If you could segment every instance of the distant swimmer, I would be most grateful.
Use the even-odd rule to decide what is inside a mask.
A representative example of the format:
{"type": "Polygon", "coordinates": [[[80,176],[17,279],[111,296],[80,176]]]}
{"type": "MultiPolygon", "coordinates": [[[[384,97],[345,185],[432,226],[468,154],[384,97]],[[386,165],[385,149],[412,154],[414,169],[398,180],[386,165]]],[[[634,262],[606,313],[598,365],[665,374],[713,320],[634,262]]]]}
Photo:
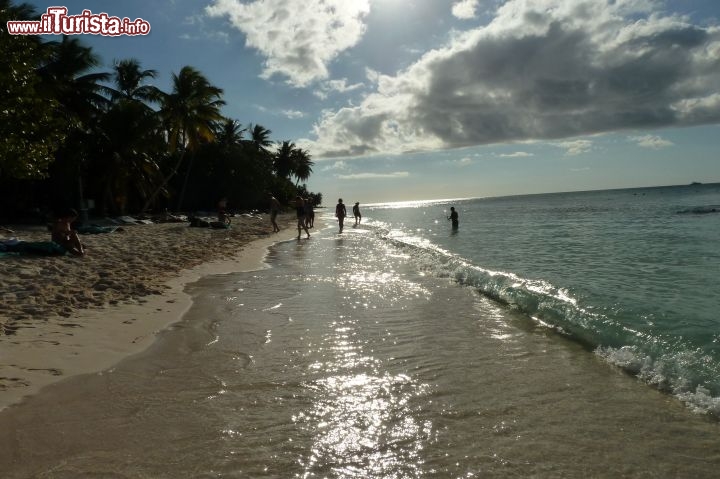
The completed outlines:
{"type": "Polygon", "coordinates": [[[342,233],[343,229],[344,219],[347,215],[346,207],[343,203],[343,201],[341,197],[336,205],[335,216],[337,217],[339,225],[339,232],[342,233]]]}
{"type": "Polygon", "coordinates": [[[355,221],[355,226],[357,226],[361,221],[362,216],[361,215],[359,207],[359,202],[356,202],[352,210],[354,215],[355,221]]]}
{"type": "Polygon", "coordinates": [[[459,225],[458,213],[457,212],[454,207],[451,207],[451,213],[447,220],[452,220],[452,229],[458,229],[459,225]]]}

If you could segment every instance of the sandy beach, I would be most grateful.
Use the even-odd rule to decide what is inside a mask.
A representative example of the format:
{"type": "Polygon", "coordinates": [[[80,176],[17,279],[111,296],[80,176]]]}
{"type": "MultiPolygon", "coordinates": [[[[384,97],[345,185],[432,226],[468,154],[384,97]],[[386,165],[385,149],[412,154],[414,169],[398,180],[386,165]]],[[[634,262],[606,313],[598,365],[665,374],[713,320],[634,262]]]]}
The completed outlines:
{"type": "Polygon", "coordinates": [[[341,235],[333,224],[314,230],[311,240],[279,241],[266,251],[264,244],[296,236],[292,228],[247,244],[239,257],[256,264],[241,273],[243,265],[221,267],[230,275],[211,274],[213,261],[190,271],[203,277],[172,294],[150,295],[146,304],[124,304],[62,319],[37,329],[21,328],[1,344],[3,373],[34,381],[26,390],[49,378],[66,378],[0,412],[0,475],[3,479],[58,478],[178,478],[311,477],[364,478],[411,477],[478,477],[715,478],[720,460],[717,422],[692,413],[679,401],[602,362],[580,344],[530,322],[528,318],[446,278],[427,273],[427,255],[416,256],[368,226],[347,229],[341,235]],[[82,366],[98,372],[68,377],[82,366]],[[62,328],[68,321],[82,327],[62,328]],[[46,345],[47,338],[62,344],[46,345]],[[145,348],[128,356],[135,347],[145,348]]]}
{"type": "MultiPolygon", "coordinates": [[[[185,285],[207,275],[260,268],[267,248],[272,242],[293,238],[295,230],[287,226],[294,222],[289,215],[280,217],[278,222],[284,230],[274,235],[267,215],[234,217],[231,229],[189,228],[186,223],[170,223],[124,226],[114,233],[80,236],[88,251],[84,257],[62,256],[3,256],[0,275],[0,410],[47,385],[73,375],[104,370],[130,354],[143,350],[152,342],[155,334],[181,318],[190,305],[190,299],[183,291],[185,285]]],[[[49,234],[42,227],[13,227],[14,234],[4,233],[5,238],[13,236],[25,241],[48,241],[49,234]]]]}

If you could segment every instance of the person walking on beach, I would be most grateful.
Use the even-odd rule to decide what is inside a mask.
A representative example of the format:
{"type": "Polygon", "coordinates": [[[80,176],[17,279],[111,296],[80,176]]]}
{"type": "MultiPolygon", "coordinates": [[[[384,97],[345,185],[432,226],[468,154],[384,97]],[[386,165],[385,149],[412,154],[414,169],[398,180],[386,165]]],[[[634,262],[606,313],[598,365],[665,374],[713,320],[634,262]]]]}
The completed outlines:
{"type": "Polygon", "coordinates": [[[355,221],[355,226],[357,226],[361,221],[361,215],[359,207],[359,202],[356,202],[352,210],[354,215],[355,221]]]}
{"type": "Polygon", "coordinates": [[[342,233],[343,229],[344,219],[347,215],[346,207],[343,203],[343,201],[341,197],[336,205],[335,216],[337,217],[339,224],[339,232],[342,233]]]}
{"type": "Polygon", "coordinates": [[[298,234],[297,239],[299,240],[301,236],[301,230],[304,229],[307,235],[307,238],[310,238],[309,230],[308,229],[306,223],[305,202],[301,196],[296,196],[295,203],[296,213],[298,224],[297,226],[298,230],[298,234]]]}
{"type": "Polygon", "coordinates": [[[78,215],[77,211],[73,209],[68,209],[61,212],[53,224],[51,234],[51,240],[59,245],[72,254],[78,256],[83,256],[85,252],[84,248],[78,237],[77,231],[73,230],[71,225],[77,219],[78,215]]]}
{"type": "Polygon", "coordinates": [[[459,225],[458,213],[457,212],[454,207],[451,207],[451,213],[447,220],[452,220],[452,229],[454,230],[458,229],[459,225]]]}
{"type": "Polygon", "coordinates": [[[305,205],[306,221],[306,225],[309,229],[314,227],[314,210],[312,202],[310,198],[304,198],[305,205]]]}
{"type": "Polygon", "coordinates": [[[270,201],[270,220],[273,226],[273,233],[281,231],[277,224],[276,219],[279,212],[281,208],[279,201],[270,193],[268,194],[270,201]]]}

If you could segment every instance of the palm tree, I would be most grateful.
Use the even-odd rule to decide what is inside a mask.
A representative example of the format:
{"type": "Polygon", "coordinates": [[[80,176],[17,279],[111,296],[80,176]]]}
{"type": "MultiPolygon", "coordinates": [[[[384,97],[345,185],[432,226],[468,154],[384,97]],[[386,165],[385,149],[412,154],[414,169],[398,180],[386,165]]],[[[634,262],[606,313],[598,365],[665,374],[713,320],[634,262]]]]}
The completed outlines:
{"type": "Polygon", "coordinates": [[[283,178],[288,179],[293,175],[296,179],[296,188],[300,181],[306,181],[312,172],[313,163],[310,154],[305,150],[296,146],[293,142],[288,141],[284,141],[279,144],[274,157],[274,169],[278,178],[283,178]]]}
{"type": "Polygon", "coordinates": [[[247,130],[240,127],[242,126],[237,120],[229,119],[225,119],[217,125],[215,134],[217,142],[225,147],[234,146],[239,146],[243,140],[243,133],[247,130]]]}
{"type": "Polygon", "coordinates": [[[61,104],[69,118],[76,126],[85,129],[90,129],[99,112],[109,106],[108,97],[115,92],[101,83],[110,80],[110,74],[106,72],[92,72],[100,63],[100,59],[93,53],[91,48],[83,46],[78,39],[64,36],[61,42],[53,41],[46,44],[50,53],[48,61],[37,70],[44,82],[45,86],[61,104]]]}
{"type": "Polygon", "coordinates": [[[162,106],[161,111],[168,129],[170,147],[173,152],[181,148],[193,151],[203,142],[211,142],[216,138],[212,127],[213,123],[224,119],[219,110],[225,103],[222,99],[223,90],[210,84],[208,80],[197,70],[189,66],[184,66],[178,75],[173,74],[173,91],[161,99],[162,106]]]}
{"type": "Polygon", "coordinates": [[[115,100],[121,99],[149,102],[159,101],[162,93],[154,86],[144,84],[147,79],[155,79],[158,71],[150,69],[146,70],[141,70],[140,62],[136,59],[132,58],[114,62],[114,72],[113,76],[117,91],[113,98],[115,100]]]}
{"type": "Polygon", "coordinates": [[[294,143],[289,141],[284,141],[279,143],[276,152],[275,151],[273,166],[277,177],[288,179],[294,170],[295,151],[296,147],[294,143]]]}
{"type": "Polygon", "coordinates": [[[55,98],[62,107],[60,110],[65,117],[67,125],[67,136],[63,145],[58,151],[53,169],[54,173],[54,184],[63,201],[74,202],[79,201],[81,209],[85,208],[82,179],[86,160],[89,156],[88,151],[94,142],[99,117],[110,105],[109,97],[114,90],[102,84],[110,79],[110,73],[94,71],[100,64],[100,58],[93,53],[92,49],[81,44],[78,39],[64,36],[60,42],[53,41],[46,44],[49,53],[46,61],[37,70],[42,82],[42,87],[46,94],[55,98]],[[77,181],[77,196],[72,193],[71,182],[77,181]]]}
{"type": "Polygon", "coordinates": [[[142,201],[150,195],[155,185],[163,179],[158,160],[166,154],[167,148],[159,116],[142,102],[136,101],[122,100],[101,117],[98,128],[99,133],[95,139],[96,149],[93,156],[98,159],[91,166],[91,174],[94,180],[95,193],[102,201],[103,211],[109,206],[115,213],[124,214],[128,205],[140,206],[137,201],[142,201]]]}
{"type": "MultiPolygon", "coordinates": [[[[226,103],[222,100],[223,90],[214,86],[197,70],[189,66],[184,66],[178,74],[173,74],[173,88],[172,93],[163,95],[161,99],[161,114],[167,130],[170,152],[177,156],[177,161],[174,167],[165,177],[162,183],[152,194],[143,208],[143,212],[147,210],[157,196],[166,186],[170,180],[177,172],[189,152],[192,162],[192,155],[202,143],[214,141],[215,135],[213,128],[213,124],[223,119],[219,109],[226,103]]],[[[179,198],[179,210],[182,205],[184,187],[179,198]]],[[[191,168],[191,163],[187,169],[186,184],[191,168]]]]}
{"type": "Polygon", "coordinates": [[[268,148],[272,145],[272,141],[270,139],[271,130],[268,129],[258,124],[253,125],[251,123],[248,128],[251,138],[251,143],[256,151],[266,154],[269,152],[268,148]]]}
{"type": "Polygon", "coordinates": [[[314,163],[311,159],[309,152],[301,148],[296,148],[293,153],[293,174],[296,178],[296,187],[301,181],[305,182],[310,177],[314,163]]]}
{"type": "Polygon", "coordinates": [[[94,137],[95,150],[92,155],[91,173],[94,180],[96,197],[102,198],[102,210],[109,206],[116,212],[124,214],[127,204],[135,204],[139,200],[144,201],[152,194],[153,185],[157,185],[162,179],[158,162],[165,154],[167,148],[159,114],[146,103],[159,99],[161,93],[156,87],[144,84],[146,80],[155,78],[157,74],[154,70],[142,70],[138,61],[133,58],[114,62],[113,80],[116,88],[111,92],[112,104],[98,120],[94,137]]]}

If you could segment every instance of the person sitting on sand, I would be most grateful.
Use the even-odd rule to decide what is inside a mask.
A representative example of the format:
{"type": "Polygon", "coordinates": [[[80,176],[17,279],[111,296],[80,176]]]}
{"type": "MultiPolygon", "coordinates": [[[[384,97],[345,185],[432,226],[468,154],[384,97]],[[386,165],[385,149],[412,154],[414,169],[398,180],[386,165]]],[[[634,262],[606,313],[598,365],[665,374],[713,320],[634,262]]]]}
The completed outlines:
{"type": "Polygon", "coordinates": [[[77,211],[73,209],[67,209],[60,213],[52,226],[51,235],[51,240],[61,246],[73,255],[81,256],[85,254],[84,247],[80,241],[76,231],[72,229],[72,223],[77,219],[78,215],[77,211]]]}
{"type": "Polygon", "coordinates": [[[218,205],[218,222],[225,225],[230,225],[231,221],[229,216],[227,213],[227,198],[224,197],[219,200],[218,205]]]}

